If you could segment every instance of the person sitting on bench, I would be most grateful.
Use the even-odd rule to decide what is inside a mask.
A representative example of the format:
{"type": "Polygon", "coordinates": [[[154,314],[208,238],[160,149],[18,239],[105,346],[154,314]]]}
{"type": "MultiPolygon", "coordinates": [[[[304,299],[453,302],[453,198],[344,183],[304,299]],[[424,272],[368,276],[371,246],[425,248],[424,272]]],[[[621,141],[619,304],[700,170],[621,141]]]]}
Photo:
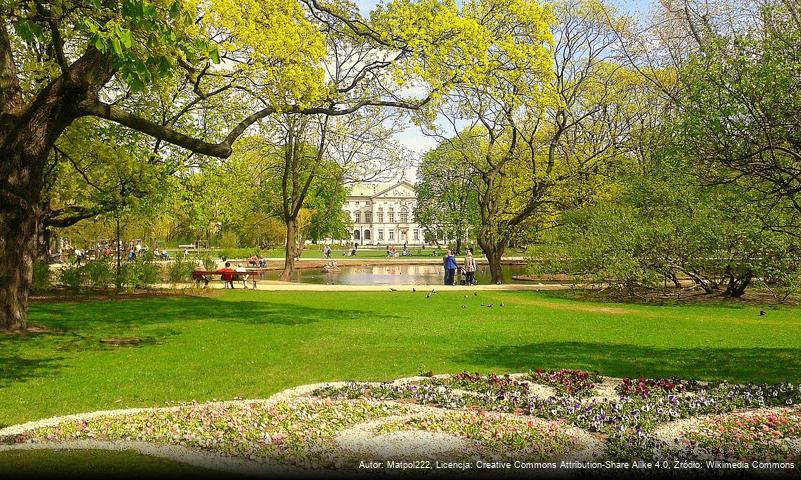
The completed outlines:
{"type": "MultiPolygon", "coordinates": [[[[246,290],[247,288],[247,281],[249,277],[250,276],[246,274],[244,275],[239,275],[238,274],[237,279],[242,281],[243,282],[243,286],[246,290]]],[[[235,270],[235,272],[240,273],[247,273],[247,269],[244,266],[244,264],[240,263],[238,267],[235,270]]],[[[254,284],[254,289],[255,287],[255,282],[254,284]]]]}
{"type": "Polygon", "coordinates": [[[216,271],[216,273],[221,273],[221,279],[224,283],[224,288],[229,288],[234,289],[233,278],[233,273],[236,271],[230,267],[230,262],[225,262],[225,267],[216,271]]]}

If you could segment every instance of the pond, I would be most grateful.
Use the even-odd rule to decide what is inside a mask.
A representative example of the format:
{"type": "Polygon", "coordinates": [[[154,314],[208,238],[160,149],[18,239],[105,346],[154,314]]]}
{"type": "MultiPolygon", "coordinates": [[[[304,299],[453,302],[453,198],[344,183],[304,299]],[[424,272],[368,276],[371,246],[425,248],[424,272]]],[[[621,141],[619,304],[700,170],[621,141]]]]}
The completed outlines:
{"type": "MultiPolygon", "coordinates": [[[[438,265],[382,264],[384,265],[352,266],[341,266],[338,271],[325,273],[317,269],[296,269],[290,281],[302,283],[325,284],[360,285],[406,285],[439,284],[443,283],[443,268],[438,265]]],[[[512,279],[514,275],[525,274],[525,265],[503,265],[503,283],[526,283],[512,279]]],[[[476,279],[479,284],[490,284],[490,273],[487,265],[478,265],[476,279]]],[[[281,271],[267,271],[266,280],[278,280],[281,271]]],[[[457,273],[456,282],[465,278],[457,273]]]]}

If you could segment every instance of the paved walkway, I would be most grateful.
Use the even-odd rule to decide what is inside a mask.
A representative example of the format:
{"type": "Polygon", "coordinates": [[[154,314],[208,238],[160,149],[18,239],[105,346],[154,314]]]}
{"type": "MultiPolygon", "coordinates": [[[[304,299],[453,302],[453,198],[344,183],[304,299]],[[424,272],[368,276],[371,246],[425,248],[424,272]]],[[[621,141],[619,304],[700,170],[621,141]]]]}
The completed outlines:
{"type": "MultiPolygon", "coordinates": [[[[297,283],[273,281],[258,281],[256,290],[271,291],[407,291],[429,292],[434,290],[438,292],[453,291],[489,291],[493,290],[504,291],[515,291],[524,290],[531,291],[554,290],[563,290],[573,288],[572,284],[543,284],[539,283],[521,284],[481,285],[470,286],[458,285],[448,286],[438,285],[340,285],[297,283]]],[[[173,289],[185,289],[194,288],[194,284],[179,284],[175,286],[167,284],[159,284],[154,288],[173,289]]],[[[207,288],[216,289],[223,289],[224,285],[220,280],[211,281],[207,288]]],[[[242,290],[241,282],[235,282],[236,290],[242,290]]],[[[248,290],[252,290],[250,284],[248,290]]]]}

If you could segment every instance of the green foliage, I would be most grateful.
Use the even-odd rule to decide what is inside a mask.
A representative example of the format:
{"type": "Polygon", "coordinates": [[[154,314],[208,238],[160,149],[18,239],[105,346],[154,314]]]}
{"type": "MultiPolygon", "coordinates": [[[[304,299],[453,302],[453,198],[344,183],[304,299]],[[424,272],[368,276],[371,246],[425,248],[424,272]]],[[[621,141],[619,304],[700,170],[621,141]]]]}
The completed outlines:
{"type": "Polygon", "coordinates": [[[115,276],[115,267],[111,258],[99,258],[99,259],[88,261],[82,266],[84,282],[83,286],[94,289],[102,289],[114,284],[115,276]]]}
{"type": "Polygon", "coordinates": [[[637,287],[656,288],[667,282],[672,286],[683,279],[692,282],[708,293],[720,291],[738,297],[753,280],[761,281],[777,291],[788,291],[801,269],[801,245],[796,238],[764,226],[791,221],[783,210],[765,213],[746,191],[734,185],[703,186],[694,183],[691,164],[667,151],[646,173],[631,171],[620,178],[621,190],[619,197],[565,213],[562,218],[562,226],[549,234],[548,241],[555,249],[544,254],[544,262],[531,262],[535,270],[588,276],[597,281],[620,285],[631,291],[637,287]]]}
{"type": "Polygon", "coordinates": [[[199,257],[203,267],[206,271],[213,271],[217,269],[217,262],[214,256],[208,253],[207,253],[199,257]]]}
{"type": "Polygon", "coordinates": [[[236,233],[231,231],[227,231],[222,234],[220,238],[220,246],[225,249],[229,249],[238,248],[241,246],[239,239],[239,237],[236,233]]]}
{"type": "Polygon", "coordinates": [[[797,74],[801,66],[801,52],[798,48],[801,37],[801,26],[794,2],[768,2],[755,9],[754,28],[740,28],[719,32],[706,30],[700,50],[680,70],[683,85],[682,94],[678,99],[679,105],[681,133],[677,140],[684,143],[688,152],[692,152],[705,182],[732,182],[759,193],[758,199],[766,209],[789,208],[801,212],[799,197],[801,186],[801,93],[797,74]]]}
{"type": "Polygon", "coordinates": [[[83,286],[85,273],[81,267],[73,265],[66,265],[62,267],[59,278],[60,283],[67,289],[74,292],[79,292],[82,286],[83,286]]]}
{"type": "Polygon", "coordinates": [[[167,279],[169,283],[174,284],[191,281],[192,277],[192,272],[196,266],[196,262],[189,258],[186,259],[179,257],[171,261],[167,267],[167,279]]]}
{"type": "Polygon", "coordinates": [[[32,284],[33,290],[39,292],[47,290],[51,287],[51,279],[52,275],[50,269],[49,263],[46,261],[35,261],[33,267],[33,275],[32,284]]]}
{"type": "Polygon", "coordinates": [[[415,219],[420,224],[430,229],[447,229],[449,238],[456,238],[465,235],[469,238],[476,238],[480,218],[477,191],[474,186],[478,181],[476,172],[470,168],[469,162],[462,157],[463,153],[446,142],[424,155],[418,170],[416,189],[418,205],[414,212],[415,219]]]}
{"type": "Polygon", "coordinates": [[[145,254],[138,257],[136,261],[130,262],[126,262],[121,265],[120,278],[120,282],[121,286],[131,289],[140,288],[148,288],[158,283],[162,280],[162,276],[161,267],[155,262],[151,256],[145,254]]]}

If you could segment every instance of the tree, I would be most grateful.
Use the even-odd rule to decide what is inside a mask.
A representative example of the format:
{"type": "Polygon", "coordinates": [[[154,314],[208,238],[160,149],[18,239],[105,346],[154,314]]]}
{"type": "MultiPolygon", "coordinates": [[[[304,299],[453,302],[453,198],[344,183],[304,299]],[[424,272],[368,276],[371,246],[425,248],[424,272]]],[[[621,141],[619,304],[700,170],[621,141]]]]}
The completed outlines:
{"type": "Polygon", "coordinates": [[[479,224],[479,215],[476,191],[473,187],[477,180],[472,178],[473,172],[461,159],[457,151],[452,150],[448,144],[444,143],[425,154],[418,169],[416,189],[418,205],[414,213],[416,221],[428,231],[433,233],[442,227],[450,232],[450,238],[456,238],[456,254],[460,253],[463,241],[476,232],[479,224]]]}
{"type": "MultiPolygon", "coordinates": [[[[748,190],[730,185],[705,186],[695,183],[694,162],[681,149],[661,152],[647,172],[638,171],[633,163],[617,176],[618,187],[616,196],[565,213],[560,227],[551,232],[549,244],[553,249],[541,268],[546,271],[587,276],[598,282],[622,286],[630,295],[643,288],[650,289],[659,288],[665,280],[679,288],[686,279],[707,294],[722,294],[728,297],[740,297],[756,279],[776,289],[790,288],[801,270],[798,266],[801,244],[797,239],[765,227],[763,220],[766,214],[748,190]]],[[[787,213],[777,209],[767,215],[781,217],[787,213]]],[[[786,222],[787,218],[774,218],[772,222],[786,222]]]]}
{"type": "MultiPolygon", "coordinates": [[[[680,98],[682,136],[700,164],[705,167],[702,173],[706,182],[713,183],[737,183],[759,192],[765,205],[770,209],[786,203],[778,199],[789,199],[789,206],[801,213],[801,90],[801,52],[798,47],[801,40],[801,26],[798,15],[801,11],[793,2],[765,2],[758,12],[757,27],[725,32],[704,28],[699,52],[691,57],[684,69],[685,87],[680,98]]],[[[688,22],[699,21],[691,17],[688,22]]]]}
{"type": "Polygon", "coordinates": [[[13,0],[0,4],[0,159],[0,304],[0,329],[26,329],[28,292],[30,288],[37,223],[35,209],[40,202],[48,157],[61,134],[80,117],[93,116],[114,122],[162,141],[205,155],[224,158],[231,154],[234,142],[256,121],[279,112],[348,114],[366,105],[413,106],[419,103],[384,94],[389,89],[336,108],[320,100],[337,98],[339,91],[326,89],[322,65],[326,57],[325,33],[338,32],[367,43],[384,58],[353,67],[365,72],[356,78],[353,88],[370,75],[376,63],[397,65],[396,85],[421,77],[424,63],[428,68],[425,75],[434,89],[443,88],[453,75],[443,78],[447,61],[465,58],[464,47],[470,45],[469,25],[459,20],[454,5],[435,2],[390,3],[367,21],[354,14],[355,8],[347,5],[327,6],[313,0],[301,3],[294,0],[216,0],[200,3],[171,0],[136,0],[33,2],[13,0]],[[233,124],[223,136],[216,128],[209,135],[221,140],[205,140],[153,119],[148,112],[128,111],[118,102],[130,95],[148,94],[160,79],[184,75],[191,79],[195,96],[185,107],[204,106],[204,114],[193,117],[199,124],[233,124]],[[259,101],[261,107],[233,120],[224,114],[214,122],[205,121],[220,103],[249,106],[259,101]]]}
{"type": "Polygon", "coordinates": [[[501,257],[512,241],[534,231],[553,227],[560,204],[566,203],[566,186],[559,190],[559,185],[572,176],[574,185],[588,185],[574,179],[597,174],[622,140],[620,122],[611,99],[622,94],[616,87],[617,67],[608,61],[617,40],[610,23],[616,21],[611,9],[598,2],[570,0],[553,5],[553,12],[507,2],[502,8],[489,1],[475,4],[474,12],[493,34],[488,54],[493,68],[476,84],[461,85],[446,96],[446,108],[440,110],[452,134],[435,133],[441,141],[449,143],[473,172],[481,222],[477,239],[488,260],[493,282],[501,282],[501,257]],[[508,14],[523,9],[531,15],[517,16],[508,14]],[[513,40],[507,36],[514,31],[513,40]]]}

